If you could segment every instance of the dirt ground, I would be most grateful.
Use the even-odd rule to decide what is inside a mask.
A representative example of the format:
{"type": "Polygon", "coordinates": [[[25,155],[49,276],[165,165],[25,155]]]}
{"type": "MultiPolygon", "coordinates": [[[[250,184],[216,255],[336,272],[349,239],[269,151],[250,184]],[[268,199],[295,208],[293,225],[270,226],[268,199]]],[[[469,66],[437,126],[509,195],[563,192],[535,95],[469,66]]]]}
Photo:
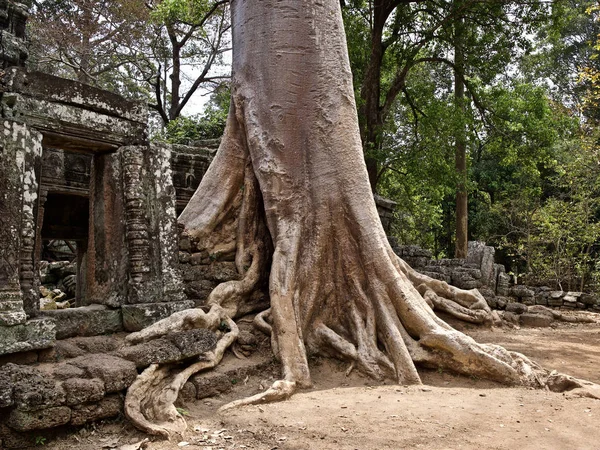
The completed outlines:
{"type": "MultiPolygon", "coordinates": [[[[286,402],[242,408],[222,415],[216,415],[217,408],[229,401],[259,392],[273,381],[274,374],[263,374],[241,381],[234,391],[228,395],[187,404],[183,411],[188,422],[188,430],[181,439],[170,442],[152,440],[141,443],[146,437],[121,419],[58,435],[44,444],[46,449],[74,449],[89,450],[110,449],[135,450],[142,448],[151,450],[190,449],[374,449],[600,449],[600,401],[544,391],[519,388],[507,388],[485,381],[452,375],[441,370],[422,372],[424,386],[377,385],[355,373],[345,377],[346,364],[316,360],[313,368],[314,390],[298,393],[286,402]]],[[[480,342],[493,342],[526,354],[546,367],[551,368],[600,383],[600,324],[564,325],[554,329],[509,329],[479,330],[475,328],[464,330],[480,342]]]]}

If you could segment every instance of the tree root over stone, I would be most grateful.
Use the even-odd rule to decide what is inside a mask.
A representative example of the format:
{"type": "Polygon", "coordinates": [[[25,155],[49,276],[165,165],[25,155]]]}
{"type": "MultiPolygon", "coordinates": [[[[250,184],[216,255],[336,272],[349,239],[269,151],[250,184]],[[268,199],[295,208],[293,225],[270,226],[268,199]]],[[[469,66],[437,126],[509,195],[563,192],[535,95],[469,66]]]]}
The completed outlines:
{"type": "Polygon", "coordinates": [[[131,339],[145,338],[178,327],[206,325],[213,330],[222,321],[229,323],[232,331],[223,335],[213,356],[185,370],[181,376],[171,374],[171,368],[150,367],[128,391],[126,412],[136,425],[149,432],[164,435],[181,431],[185,423],[173,406],[179,388],[191,373],[216,365],[235,338],[233,319],[258,308],[254,293],[268,285],[270,312],[257,315],[256,324],[271,335],[272,351],[282,364],[282,379],[265,392],[227,407],[286,399],[297,389],[312,386],[308,358],[309,354],[339,358],[374,379],[389,378],[400,384],[421,384],[416,365],[445,369],[510,385],[579,390],[597,398],[596,385],[545,370],[522,355],[494,345],[479,344],[470,337],[452,328],[434,314],[434,308],[474,323],[493,322],[494,315],[479,292],[461,290],[412,270],[390,247],[376,209],[364,162],[339,0],[266,0],[254,3],[232,0],[233,52],[232,98],[226,129],[217,154],[179,220],[191,236],[201,242],[209,254],[236,251],[236,266],[241,279],[218,285],[208,298],[210,320],[198,312],[177,313],[131,339]]]}
{"type": "Polygon", "coordinates": [[[192,309],[177,313],[139,332],[129,335],[127,339],[131,342],[143,342],[173,332],[195,328],[204,328],[219,332],[225,328],[230,330],[221,334],[215,349],[202,355],[201,360],[182,370],[176,364],[166,364],[161,366],[154,364],[145,369],[128,389],[125,402],[125,415],[140,429],[150,434],[169,438],[174,435],[183,433],[187,426],[185,420],[174,405],[180,390],[190,377],[196,373],[213,368],[222,360],[225,350],[235,342],[239,332],[236,323],[227,316],[222,308],[214,305],[207,314],[200,309],[192,309]]]}

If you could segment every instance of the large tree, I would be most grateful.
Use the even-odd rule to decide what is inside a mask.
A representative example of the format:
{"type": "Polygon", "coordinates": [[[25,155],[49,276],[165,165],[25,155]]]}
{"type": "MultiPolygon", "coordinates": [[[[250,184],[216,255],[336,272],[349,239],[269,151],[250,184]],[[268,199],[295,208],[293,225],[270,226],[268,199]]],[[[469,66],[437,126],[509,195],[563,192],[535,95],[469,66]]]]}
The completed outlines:
{"type": "Polygon", "coordinates": [[[147,369],[130,388],[126,401],[126,413],[137,425],[151,433],[167,435],[182,430],[185,423],[172,404],[180,387],[192,373],[216,365],[227,347],[235,340],[237,329],[234,320],[256,306],[254,293],[268,274],[270,308],[257,315],[258,326],[271,332],[273,351],[282,363],[282,379],[263,393],[233,405],[286,398],[298,388],[311,386],[309,353],[338,357],[373,378],[388,377],[403,385],[421,383],[415,364],[438,367],[510,384],[555,388],[578,387],[593,391],[596,385],[546,371],[523,356],[495,345],[479,344],[439,319],[432,310],[439,309],[471,321],[490,320],[492,313],[478,291],[463,291],[415,272],[391,250],[379,219],[364,162],[344,30],[338,0],[233,0],[231,5],[233,30],[233,67],[232,100],[226,130],[218,154],[179,220],[190,234],[203,243],[210,253],[234,251],[241,279],[220,284],[209,296],[210,313],[197,309],[180,312],[128,338],[133,343],[177,329],[204,326],[225,330],[212,355],[179,373],[154,365],[147,369]]]}

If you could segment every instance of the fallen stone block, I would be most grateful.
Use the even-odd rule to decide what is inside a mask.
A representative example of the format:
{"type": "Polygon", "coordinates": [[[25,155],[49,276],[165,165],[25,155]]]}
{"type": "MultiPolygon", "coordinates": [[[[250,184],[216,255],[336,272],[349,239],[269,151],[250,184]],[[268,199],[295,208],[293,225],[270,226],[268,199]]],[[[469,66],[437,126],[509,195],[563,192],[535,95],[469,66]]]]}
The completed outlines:
{"type": "Polygon", "coordinates": [[[525,313],[519,316],[520,322],[522,326],[531,327],[548,327],[552,325],[553,319],[551,315],[534,313],[525,313]]]}
{"type": "Polygon", "coordinates": [[[525,304],[514,302],[507,304],[505,310],[516,314],[522,314],[526,312],[527,312],[528,308],[525,304]]]}
{"type": "Polygon", "coordinates": [[[160,364],[178,361],[182,359],[180,350],[170,340],[160,338],[149,342],[122,348],[113,354],[119,357],[133,362],[138,369],[142,369],[147,367],[152,364],[160,364]]]}
{"type": "Polygon", "coordinates": [[[206,329],[195,329],[192,330],[170,334],[166,336],[180,351],[183,358],[188,358],[193,357],[214,349],[218,340],[215,333],[206,329]]]}

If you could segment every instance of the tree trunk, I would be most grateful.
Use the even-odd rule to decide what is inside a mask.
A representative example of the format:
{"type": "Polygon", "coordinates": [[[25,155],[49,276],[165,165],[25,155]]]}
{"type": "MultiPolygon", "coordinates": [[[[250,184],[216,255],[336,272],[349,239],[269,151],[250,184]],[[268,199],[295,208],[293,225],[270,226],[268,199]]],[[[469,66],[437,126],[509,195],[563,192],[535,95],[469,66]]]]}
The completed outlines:
{"type": "MultiPolygon", "coordinates": [[[[465,103],[465,86],[463,81],[464,71],[464,19],[459,16],[455,20],[455,41],[454,45],[455,55],[455,103],[460,120],[459,126],[456,131],[455,146],[455,165],[458,178],[458,183],[456,195],[456,224],[455,257],[466,259],[468,251],[468,225],[467,160],[466,149],[467,145],[466,138],[466,132],[464,123],[465,103]]],[[[460,9],[460,1],[456,0],[455,9],[460,9]]]]}
{"type": "MultiPolygon", "coordinates": [[[[176,33],[172,25],[168,23],[167,28],[169,39],[171,43],[172,59],[172,73],[170,74],[171,84],[171,94],[170,103],[168,109],[168,116],[169,120],[175,120],[178,116],[178,110],[180,99],[181,77],[181,47],[179,42],[178,42],[176,33]]],[[[166,103],[164,107],[166,110],[166,103]]]]}
{"type": "MultiPolygon", "coordinates": [[[[388,377],[402,384],[421,383],[414,362],[508,383],[545,385],[548,374],[522,356],[492,345],[481,345],[447,325],[433,313],[433,307],[473,322],[491,320],[491,311],[478,291],[463,291],[417,273],[393,253],[379,219],[364,162],[344,32],[338,0],[269,0],[257,1],[233,0],[231,4],[233,29],[233,64],[232,101],[227,127],[219,150],[197,191],[179,219],[189,233],[202,241],[209,253],[236,249],[236,264],[243,279],[220,284],[209,296],[210,314],[234,318],[253,309],[252,294],[269,273],[270,309],[256,316],[261,329],[271,331],[273,351],[282,363],[283,379],[266,392],[233,405],[286,398],[297,388],[312,385],[307,355],[316,354],[339,358],[374,378],[388,377]]],[[[147,432],[167,435],[182,429],[169,426],[174,422],[173,394],[182,384],[182,377],[170,379],[151,367],[136,388],[129,389],[126,413],[147,432]],[[166,380],[164,389],[155,389],[142,401],[148,381],[158,377],[166,380]]],[[[179,314],[129,338],[134,341],[206,320],[203,312],[179,314]]]]}

